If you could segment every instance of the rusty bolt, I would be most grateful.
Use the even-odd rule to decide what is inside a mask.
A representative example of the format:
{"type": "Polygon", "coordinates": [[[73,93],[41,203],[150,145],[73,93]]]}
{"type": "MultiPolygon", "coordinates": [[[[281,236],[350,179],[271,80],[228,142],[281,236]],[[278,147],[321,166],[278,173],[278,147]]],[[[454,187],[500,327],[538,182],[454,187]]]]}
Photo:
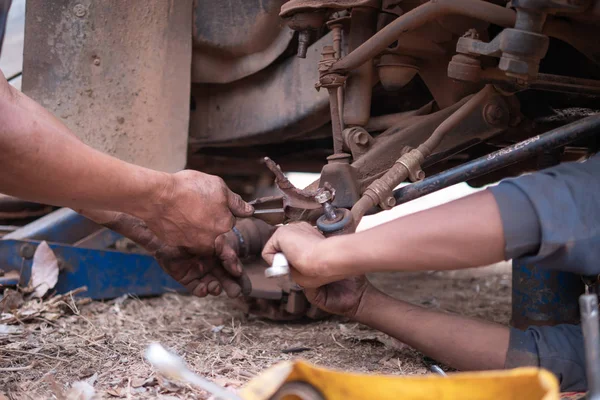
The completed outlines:
{"type": "Polygon", "coordinates": [[[315,195],[315,199],[318,203],[323,204],[332,200],[332,194],[330,191],[326,190],[321,190],[315,195]]]}
{"type": "Polygon", "coordinates": [[[298,41],[297,57],[302,58],[306,58],[307,51],[310,43],[311,38],[311,34],[310,30],[303,30],[299,32],[298,41]]]}
{"type": "Polygon", "coordinates": [[[84,5],[80,4],[77,4],[73,7],[73,11],[74,15],[80,18],[84,17],[86,14],[86,8],[84,5]]]}
{"type": "Polygon", "coordinates": [[[19,252],[20,256],[25,259],[32,259],[34,255],[36,249],[33,245],[29,244],[23,244],[19,250],[19,252]]]}
{"type": "Polygon", "coordinates": [[[392,195],[385,200],[385,204],[390,208],[395,206],[396,205],[396,201],[394,197],[392,195]]]}
{"type": "Polygon", "coordinates": [[[361,145],[363,146],[368,144],[369,138],[367,133],[362,131],[358,131],[354,136],[354,142],[359,145],[361,145]]]}
{"type": "Polygon", "coordinates": [[[504,120],[505,114],[504,109],[499,105],[494,103],[490,103],[485,106],[484,111],[484,117],[486,122],[492,125],[496,125],[500,124],[504,120]]]}

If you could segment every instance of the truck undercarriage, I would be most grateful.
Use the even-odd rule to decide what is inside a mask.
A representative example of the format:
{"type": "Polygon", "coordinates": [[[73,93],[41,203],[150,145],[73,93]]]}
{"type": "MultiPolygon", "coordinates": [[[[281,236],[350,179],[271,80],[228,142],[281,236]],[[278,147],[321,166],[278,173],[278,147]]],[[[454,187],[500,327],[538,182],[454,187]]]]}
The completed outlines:
{"type": "MultiPolygon", "coordinates": [[[[361,218],[462,181],[477,187],[565,161],[581,160],[596,151],[600,86],[600,2],[589,0],[493,0],[306,0],[230,1],[126,2],[58,1],[28,0],[25,42],[23,91],[56,114],[86,142],[123,159],[157,169],[172,171],[187,167],[223,176],[231,188],[253,201],[262,218],[272,225],[301,220],[312,222],[328,235],[353,232],[361,218]],[[294,188],[281,171],[320,172],[320,179],[306,188],[294,188]],[[262,190],[271,188],[274,176],[278,191],[274,196],[259,197],[262,190]],[[396,189],[404,181],[411,185],[396,189]]],[[[264,278],[264,265],[255,259],[269,230],[250,225],[240,227],[240,234],[254,251],[242,253],[247,256],[249,308],[273,318],[289,318],[306,314],[317,317],[296,286],[280,287],[264,278]]]]}

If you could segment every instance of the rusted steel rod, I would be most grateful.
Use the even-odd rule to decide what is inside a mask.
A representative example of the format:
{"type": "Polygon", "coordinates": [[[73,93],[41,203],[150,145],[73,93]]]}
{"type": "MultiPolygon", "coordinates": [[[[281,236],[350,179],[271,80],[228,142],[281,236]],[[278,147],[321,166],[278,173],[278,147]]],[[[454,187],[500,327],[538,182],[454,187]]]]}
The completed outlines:
{"type": "Polygon", "coordinates": [[[345,57],[333,64],[330,72],[345,72],[355,69],[376,56],[384,50],[398,38],[401,34],[419,27],[443,15],[456,14],[479,19],[504,27],[513,27],[516,19],[515,12],[510,9],[499,6],[480,0],[430,0],[430,1],[402,15],[379,31],[368,40],[345,57]]]}
{"type": "Polygon", "coordinates": [[[334,154],[342,153],[343,149],[343,143],[341,118],[339,113],[338,92],[339,87],[332,88],[328,88],[329,95],[330,107],[332,130],[333,142],[334,154]]]}
{"type": "Polygon", "coordinates": [[[420,181],[395,190],[393,194],[397,205],[416,199],[439,190],[489,173],[511,164],[522,161],[536,154],[561,147],[581,138],[600,132],[600,113],[566,125],[502,149],[420,181]]]}
{"type": "Polygon", "coordinates": [[[554,91],[558,92],[588,95],[592,95],[596,96],[600,95],[600,80],[594,80],[565,76],[546,74],[538,74],[537,79],[530,84],[530,88],[537,90],[554,91]]]}

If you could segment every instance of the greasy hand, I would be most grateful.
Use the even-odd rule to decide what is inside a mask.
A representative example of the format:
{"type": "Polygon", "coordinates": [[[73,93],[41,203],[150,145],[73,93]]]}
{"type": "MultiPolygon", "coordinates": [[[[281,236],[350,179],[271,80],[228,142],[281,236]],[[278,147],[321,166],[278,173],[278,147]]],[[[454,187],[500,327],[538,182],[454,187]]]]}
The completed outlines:
{"type": "Polygon", "coordinates": [[[192,249],[199,255],[210,256],[214,254],[215,241],[218,236],[231,230],[235,222],[235,217],[250,217],[253,213],[253,207],[244,202],[240,196],[230,191],[222,179],[218,177],[191,170],[185,170],[172,175],[169,184],[154,201],[150,212],[137,214],[164,244],[171,246],[181,246],[192,249]]]}
{"type": "Polygon", "coordinates": [[[154,256],[164,270],[187,289],[191,293],[202,298],[208,294],[218,295],[224,290],[229,297],[237,297],[241,292],[241,288],[237,280],[242,274],[242,267],[236,253],[227,243],[224,235],[219,236],[215,242],[217,256],[204,259],[182,247],[170,246],[156,236],[143,221],[127,214],[95,210],[76,210],[81,214],[106,227],[117,232],[139,244],[154,256]]]}
{"type": "Polygon", "coordinates": [[[352,318],[356,318],[364,308],[366,299],[366,293],[376,290],[364,276],[358,276],[331,283],[317,288],[305,289],[305,294],[310,303],[327,312],[352,318]]]}
{"type": "Polygon", "coordinates": [[[315,228],[305,222],[288,225],[278,228],[263,249],[262,255],[265,261],[270,265],[275,254],[279,252],[284,253],[291,267],[292,277],[296,283],[306,288],[315,288],[331,282],[343,279],[343,276],[335,275],[324,264],[321,256],[327,250],[324,245],[325,237],[315,228]]]}

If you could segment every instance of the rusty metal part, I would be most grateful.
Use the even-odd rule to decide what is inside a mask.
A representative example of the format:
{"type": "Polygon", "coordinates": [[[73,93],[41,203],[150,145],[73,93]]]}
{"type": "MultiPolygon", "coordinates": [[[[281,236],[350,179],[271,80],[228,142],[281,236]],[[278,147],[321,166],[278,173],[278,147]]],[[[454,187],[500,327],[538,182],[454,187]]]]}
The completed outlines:
{"type": "Polygon", "coordinates": [[[471,37],[464,36],[459,39],[456,49],[458,53],[473,55],[480,55],[500,57],[498,68],[505,72],[507,75],[517,77],[524,80],[535,79],[538,72],[540,60],[546,55],[549,44],[549,39],[546,35],[535,32],[531,32],[521,29],[504,29],[501,33],[496,36],[491,42],[487,43],[471,37]]]}
{"type": "Polygon", "coordinates": [[[283,0],[236,0],[228,2],[228,7],[224,7],[222,3],[209,0],[194,0],[192,41],[192,82],[201,83],[229,83],[243,78],[262,70],[283,54],[293,39],[294,31],[282,24],[278,15],[283,0]]]}
{"type": "MultiPolygon", "coordinates": [[[[422,143],[416,148],[402,155],[383,176],[372,182],[363,193],[363,197],[353,206],[352,211],[357,224],[371,207],[378,205],[383,209],[391,209],[396,203],[391,190],[407,178],[414,182],[424,179],[424,174],[421,168],[424,160],[433,153],[447,134],[469,119],[473,114],[485,115],[485,107],[490,107],[489,104],[495,104],[489,100],[498,95],[493,86],[489,85],[470,98],[438,126],[427,140],[422,143]]],[[[500,127],[503,121],[505,127],[509,122],[505,116],[504,120],[500,119],[491,124],[486,120],[487,124],[500,127]]],[[[499,104],[498,109],[504,109],[499,104]]]]}
{"type": "Polygon", "coordinates": [[[331,72],[346,72],[354,69],[372,59],[383,51],[398,38],[400,34],[415,29],[444,15],[459,14],[483,20],[504,27],[513,27],[515,22],[515,12],[509,9],[479,0],[432,0],[402,15],[374,35],[359,47],[344,57],[332,66],[331,72]]]}
{"type": "Polygon", "coordinates": [[[398,205],[455,184],[480,176],[487,174],[505,166],[522,161],[535,155],[564,146],[574,141],[597,133],[600,128],[600,115],[591,116],[542,134],[527,139],[523,141],[499,150],[426,179],[420,182],[409,185],[393,191],[398,205]]]}
{"type": "Polygon", "coordinates": [[[352,127],[344,130],[342,133],[343,138],[345,147],[351,150],[353,159],[355,160],[359,158],[363,155],[368,152],[370,146],[373,141],[373,137],[367,132],[367,130],[361,127],[352,127]]]}
{"type": "Polygon", "coordinates": [[[333,207],[332,202],[334,198],[335,191],[333,190],[328,182],[324,182],[324,186],[318,189],[315,195],[315,199],[323,208],[324,216],[327,221],[337,221],[340,219],[336,213],[336,209],[333,207]]]}
{"type": "Polygon", "coordinates": [[[319,76],[319,81],[315,86],[318,91],[321,87],[325,87],[328,91],[331,119],[332,131],[334,154],[338,154],[342,152],[343,148],[342,129],[342,119],[339,113],[341,108],[338,100],[339,90],[347,78],[339,74],[330,74],[326,72],[336,60],[336,52],[333,46],[324,46],[321,54],[322,57],[318,64],[319,76]]]}
{"type": "Polygon", "coordinates": [[[289,18],[295,14],[310,11],[326,10],[330,11],[343,10],[358,7],[377,7],[381,1],[375,0],[289,0],[281,8],[280,17],[285,18],[289,18]]]}
{"type": "Polygon", "coordinates": [[[370,118],[369,122],[365,125],[364,129],[371,132],[383,131],[388,129],[397,124],[400,123],[410,117],[423,115],[430,114],[433,110],[434,102],[430,102],[420,108],[415,110],[402,112],[394,114],[383,115],[370,118]]]}
{"type": "Polygon", "coordinates": [[[265,271],[269,266],[262,260],[255,260],[249,262],[245,260],[244,265],[245,285],[244,292],[246,296],[256,298],[272,300],[280,300],[284,297],[284,292],[278,284],[265,276],[265,271]]]}
{"type": "Polygon", "coordinates": [[[448,67],[448,75],[453,78],[475,82],[494,83],[501,91],[509,93],[515,93],[527,89],[596,96],[600,95],[600,81],[566,76],[547,74],[537,74],[537,78],[527,81],[512,76],[508,76],[502,71],[497,68],[492,68],[482,69],[478,60],[466,55],[456,54],[448,67]]]}
{"type": "Polygon", "coordinates": [[[190,135],[196,146],[241,146],[251,144],[272,143],[275,137],[282,141],[299,136],[325,125],[330,119],[328,98],[326,94],[315,91],[313,87],[316,76],[314,65],[320,60],[319,50],[326,44],[331,42],[332,35],[328,34],[311,46],[305,61],[292,57],[259,73],[255,74],[232,85],[214,85],[196,84],[192,86],[192,95],[195,102],[195,108],[191,110],[190,135]],[[260,101],[260,99],[269,99],[269,101],[260,101]]]}
{"type": "Polygon", "coordinates": [[[346,158],[341,155],[335,155],[328,158],[328,163],[322,168],[319,183],[320,188],[324,186],[326,182],[335,182],[335,197],[332,202],[333,206],[344,208],[350,208],[360,197],[359,184],[357,174],[355,170],[349,163],[349,156],[345,154],[346,158]]]}
{"type": "Polygon", "coordinates": [[[283,194],[281,200],[286,220],[298,221],[299,220],[309,220],[312,214],[311,211],[319,210],[321,206],[315,199],[316,190],[302,190],[295,187],[287,178],[276,163],[266,156],[264,160],[266,165],[276,177],[275,183],[279,189],[283,194]]]}
{"type": "Polygon", "coordinates": [[[172,172],[180,170],[185,166],[187,151],[189,121],[191,44],[192,0],[169,2],[151,0],[140,3],[110,0],[100,3],[89,0],[82,0],[77,3],[86,10],[83,16],[76,15],[71,0],[32,0],[27,3],[24,52],[23,91],[58,117],[86,143],[121,159],[154,169],[172,172]]]}
{"type": "Polygon", "coordinates": [[[297,382],[291,381],[293,382],[287,382],[268,400],[283,400],[287,399],[306,400],[325,400],[325,398],[315,387],[308,383],[299,381],[297,382]]]}
{"type": "Polygon", "coordinates": [[[234,229],[226,234],[225,238],[227,242],[236,252],[240,258],[255,257],[260,256],[265,245],[276,229],[275,227],[261,220],[254,218],[245,218],[243,219],[238,219],[234,229]]]}
{"type": "MultiPolygon", "coordinates": [[[[343,121],[345,126],[363,126],[369,121],[371,108],[372,88],[375,83],[373,62],[367,62],[357,68],[349,72],[344,90],[343,121]]],[[[377,26],[377,18],[380,6],[380,2],[373,2],[376,8],[362,7],[356,7],[352,9],[350,27],[348,38],[349,51],[351,52],[362,45],[366,41],[376,32],[377,26]]]]}
{"type": "MultiPolygon", "coordinates": [[[[427,139],[438,126],[467,102],[470,97],[466,97],[452,106],[430,114],[421,116],[413,116],[402,120],[396,125],[375,138],[368,152],[353,163],[352,165],[357,172],[362,192],[372,182],[393,166],[399,155],[405,153],[404,149],[408,147],[416,148],[427,139]]],[[[496,93],[491,93],[487,103],[483,104],[478,112],[474,112],[471,116],[449,132],[444,138],[434,153],[427,162],[435,162],[490,138],[503,131],[512,118],[518,114],[518,105],[513,101],[514,97],[506,97],[496,93]],[[487,124],[484,118],[483,106],[488,103],[496,103],[505,111],[505,126],[487,124]]]]}
{"type": "Polygon", "coordinates": [[[381,56],[379,63],[377,65],[377,70],[380,81],[383,87],[387,90],[394,91],[403,87],[412,80],[419,70],[418,60],[412,57],[393,54],[386,54],[381,56]]]}

